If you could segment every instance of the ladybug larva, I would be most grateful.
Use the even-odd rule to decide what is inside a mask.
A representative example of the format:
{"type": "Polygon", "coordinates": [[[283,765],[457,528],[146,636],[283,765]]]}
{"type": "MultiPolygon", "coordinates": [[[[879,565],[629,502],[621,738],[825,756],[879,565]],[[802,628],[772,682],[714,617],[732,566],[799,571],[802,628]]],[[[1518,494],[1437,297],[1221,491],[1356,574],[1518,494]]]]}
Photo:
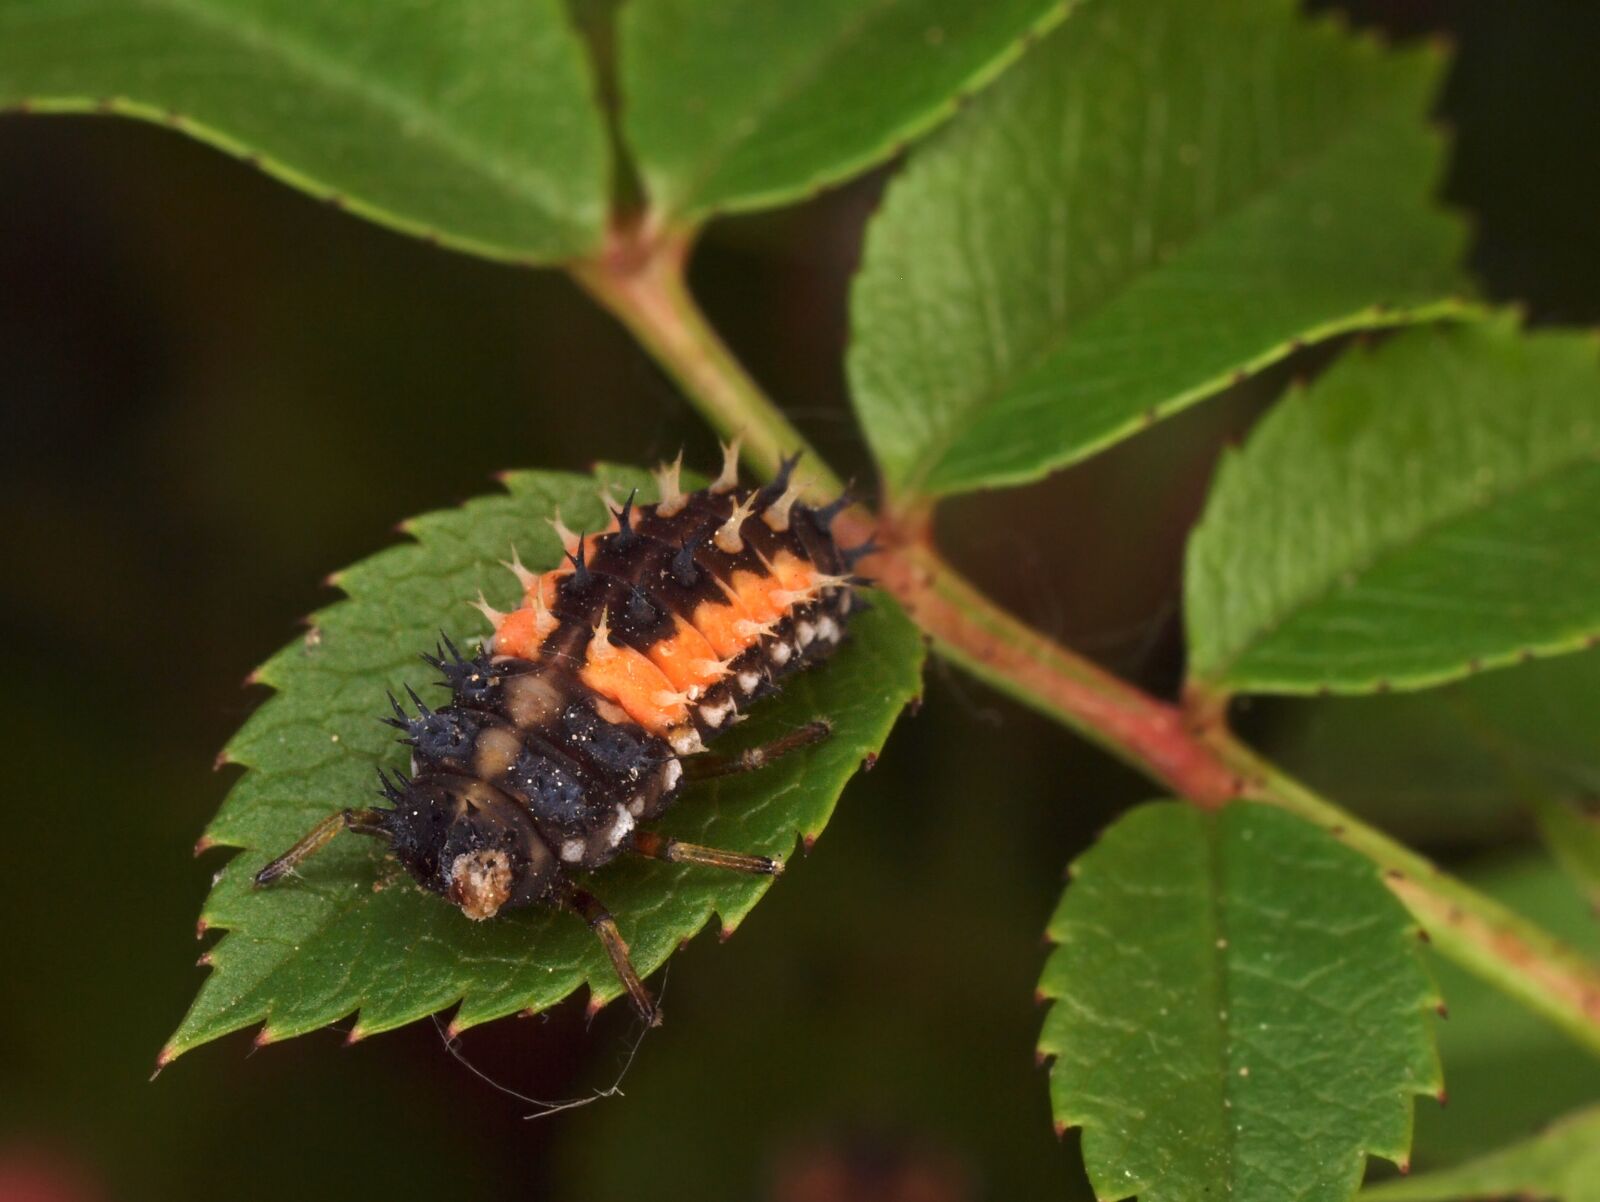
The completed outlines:
{"type": "Polygon", "coordinates": [[[346,809],[329,817],[255,875],[257,887],[273,884],[344,829],[384,838],[399,861],[425,889],[444,895],[474,921],[532,904],[571,910],[597,933],[641,1017],[653,1025],[660,1017],[609,911],[575,879],[626,853],[747,873],[778,874],[782,861],[682,842],[647,830],[691,780],[756,769],[775,757],[827,737],[827,723],[818,720],[736,757],[716,757],[705,746],[738,720],[744,707],[781,687],[784,678],[827,657],[840,644],[855,598],[852,567],[869,548],[840,549],[829,530],[845,498],[819,508],[802,503],[789,459],[771,484],[757,489],[739,485],[735,442],[716,481],[698,492],[681,491],[678,461],[656,470],[660,501],[644,505],[607,503],[612,523],[597,536],[576,535],[553,520],[567,557],[562,567],[536,575],[513,554],[507,565],[524,589],[519,607],[505,614],[477,601],[493,630],[470,659],[446,638],[426,661],[441,673],[452,699],[432,709],[408,686],[413,714],[391,695],[388,721],[412,750],[411,773],[378,774],[387,808],[346,809]]]}

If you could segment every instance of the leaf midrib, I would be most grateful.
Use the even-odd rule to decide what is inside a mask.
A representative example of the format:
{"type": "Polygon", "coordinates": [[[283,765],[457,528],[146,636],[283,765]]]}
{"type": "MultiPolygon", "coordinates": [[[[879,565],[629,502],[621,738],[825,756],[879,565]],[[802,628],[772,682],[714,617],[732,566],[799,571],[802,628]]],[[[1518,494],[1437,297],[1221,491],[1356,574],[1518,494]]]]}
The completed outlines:
{"type": "Polygon", "coordinates": [[[1505,487],[1468,497],[1468,503],[1436,515],[1419,525],[1407,536],[1376,547],[1370,555],[1332,571],[1314,587],[1294,596],[1271,621],[1260,628],[1255,637],[1197,679],[1211,686],[1224,683],[1227,675],[1244,657],[1276,634],[1295,617],[1329,598],[1347,575],[1364,576],[1397,556],[1413,552],[1419,543],[1455,521],[1487,511],[1496,505],[1549,483],[1557,477],[1592,460],[1596,449],[1588,444],[1567,444],[1578,447],[1570,455],[1557,458],[1540,471],[1518,477],[1505,487]]]}
{"type": "MultiPolygon", "coordinates": [[[[1028,356],[1026,366],[981,392],[955,414],[942,436],[931,441],[932,450],[918,459],[899,490],[907,494],[921,493],[929,477],[948,460],[951,449],[962,440],[998,400],[1010,394],[1020,381],[1037,373],[1071,341],[1085,313],[1108,309],[1146,279],[1218,229],[1241,218],[1273,193],[1335,154],[1341,146],[1369,128],[1386,122],[1387,112],[1374,102],[1320,143],[1282,159],[1275,170],[1238,195],[1236,203],[1214,213],[1215,221],[1196,225],[1163,243],[1175,249],[1162,260],[1152,257],[1098,295],[1087,299],[1028,356]]],[[[1051,454],[1045,466],[1057,462],[1062,454],[1051,454]]]]}
{"type": "MultiPolygon", "coordinates": [[[[195,0],[132,0],[138,7],[194,25],[201,35],[212,34],[250,51],[264,51],[269,59],[275,58],[293,74],[299,74],[334,93],[351,96],[356,102],[393,120],[407,139],[425,142],[476,174],[502,186],[507,194],[536,208],[547,221],[579,231],[584,228],[580,220],[565,212],[552,178],[524,169],[442,119],[437,112],[397,89],[358,72],[281,28],[223,13],[195,0]]],[[[204,124],[204,115],[195,118],[204,124]]]]}

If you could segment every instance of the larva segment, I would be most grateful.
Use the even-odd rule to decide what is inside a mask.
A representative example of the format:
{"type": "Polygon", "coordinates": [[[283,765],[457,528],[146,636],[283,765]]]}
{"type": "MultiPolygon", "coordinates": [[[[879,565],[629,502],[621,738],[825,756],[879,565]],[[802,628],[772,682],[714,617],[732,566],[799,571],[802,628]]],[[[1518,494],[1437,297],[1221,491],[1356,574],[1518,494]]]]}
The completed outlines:
{"type": "Polygon", "coordinates": [[[608,635],[597,631],[591,639],[579,677],[588,687],[619,705],[631,719],[653,733],[663,734],[688,722],[689,718],[685,700],[669,679],[644,655],[632,648],[611,643],[608,635]]]}
{"type": "Polygon", "coordinates": [[[676,689],[694,698],[726,675],[726,669],[715,649],[701,632],[681,617],[674,615],[674,632],[670,637],[656,641],[645,653],[676,689]]]}
{"type": "Polygon", "coordinates": [[[496,626],[492,638],[493,648],[497,654],[532,660],[538,659],[541,645],[548,630],[541,632],[535,610],[531,607],[524,606],[502,617],[496,626]]]}

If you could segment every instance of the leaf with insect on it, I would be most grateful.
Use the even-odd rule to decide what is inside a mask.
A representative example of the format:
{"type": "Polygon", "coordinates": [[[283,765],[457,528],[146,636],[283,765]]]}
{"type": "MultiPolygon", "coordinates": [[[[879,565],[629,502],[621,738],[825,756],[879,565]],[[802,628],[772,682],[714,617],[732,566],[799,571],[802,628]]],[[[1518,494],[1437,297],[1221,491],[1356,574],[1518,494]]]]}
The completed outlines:
{"type": "Polygon", "coordinates": [[[371,220],[475,254],[524,262],[551,262],[598,246],[606,210],[608,166],[605,133],[584,51],[560,0],[452,0],[445,4],[397,4],[371,0],[305,3],[300,0],[9,0],[0,7],[0,109],[19,105],[34,113],[110,112],[161,123],[252,161],[290,185],[340,203],[371,220]]]}
{"type": "Polygon", "coordinates": [[[1579,651],[1600,636],[1600,347],[1587,332],[1521,332],[1511,317],[1481,323],[1409,330],[1372,349],[1358,348],[1266,416],[1240,451],[1224,460],[1187,554],[1185,588],[1192,677],[1208,690],[1284,693],[1357,692],[1430,686],[1531,656],[1579,651]]]}
{"type": "MultiPolygon", "coordinates": [[[[208,1040],[265,1019],[263,1042],[308,1032],[358,1010],[357,1035],[391,1029],[458,1003],[456,1029],[521,1011],[550,1007],[586,984],[596,999],[613,999],[621,987],[594,935],[573,915],[531,908],[476,924],[387,864],[377,841],[343,835],[273,890],[251,890],[251,875],[326,814],[372,796],[376,766],[402,767],[407,757],[378,719],[385,692],[431,679],[416,653],[433,647],[440,629],[455,636],[482,626],[465,602],[482,588],[491,602],[510,609],[518,596],[515,581],[498,563],[513,545],[533,568],[556,565],[561,549],[546,521],[558,511],[575,528],[597,529],[605,522],[594,477],[528,472],[506,477],[507,493],[407,522],[414,543],[389,548],[338,575],[348,598],[315,615],[311,632],[263,665],[256,677],[276,690],[227,746],[226,758],[247,768],[206,833],[208,843],[243,849],[223,870],[202,911],[201,924],[228,932],[207,954],[213,971],[162,1056],[162,1063],[208,1040]]],[[[872,607],[852,620],[850,637],[831,660],[788,681],[780,694],[751,708],[749,720],[717,744],[718,752],[754,745],[821,716],[833,724],[830,738],[754,772],[689,789],[657,829],[691,841],[782,858],[823,829],[845,784],[867,756],[879,752],[899,712],[921,689],[922,641],[895,603],[872,593],[872,607]]],[[[640,973],[650,973],[715,914],[727,930],[737,926],[772,883],[770,879],[629,858],[602,869],[585,882],[614,911],[640,973]]],[[[637,486],[641,501],[656,496],[647,476],[621,468],[599,473],[618,496],[637,486]]],[[[803,887],[804,869],[785,876],[786,888],[803,887]]]]}
{"type": "Polygon", "coordinates": [[[1460,1202],[1464,1200],[1514,1197],[1529,1202],[1548,1199],[1554,1202],[1600,1202],[1600,1106],[1595,1106],[1564,1118],[1537,1135],[1458,1166],[1368,1188],[1359,1195],[1361,1202],[1460,1202]]]}
{"type": "Polygon", "coordinates": [[[1082,1127],[1085,1167],[1100,1199],[1138,1195],[1142,1202],[1195,1202],[1227,1196],[1242,1202],[1343,1202],[1356,1190],[1368,1153],[1404,1161],[1411,1140],[1412,1094],[1437,1094],[1442,1086],[1428,1015],[1439,999],[1420,960],[1415,926],[1368,861],[1307,821],[1271,807],[1239,803],[1211,813],[1176,803],[1156,803],[1130,811],[1078,862],[1048,932],[1057,947],[1047,962],[1039,993],[1053,1002],[1038,1047],[1051,1059],[1050,1090],[1058,1125],[1082,1127]]]}

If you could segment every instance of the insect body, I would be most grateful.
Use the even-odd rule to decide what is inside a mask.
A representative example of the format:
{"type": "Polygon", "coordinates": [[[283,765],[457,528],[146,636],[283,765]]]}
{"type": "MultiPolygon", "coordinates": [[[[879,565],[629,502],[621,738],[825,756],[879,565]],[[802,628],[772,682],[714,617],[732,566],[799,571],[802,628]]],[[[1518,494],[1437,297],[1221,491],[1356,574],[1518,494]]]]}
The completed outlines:
{"type": "Polygon", "coordinates": [[[520,606],[505,614],[478,603],[494,630],[474,657],[465,657],[446,639],[428,660],[452,692],[449,703],[432,710],[409,688],[414,715],[391,697],[392,724],[412,750],[411,774],[379,775],[388,808],[348,809],[333,815],[256,875],[257,886],[272,884],[343,829],[386,838],[395,856],[425,888],[444,895],[473,920],[532,903],[571,909],[597,932],[640,1014],[653,1023],[659,1017],[608,911],[573,879],[626,853],[755,873],[780,873],[781,861],[678,842],[645,829],[673,803],[688,780],[757,768],[775,756],[826,736],[827,724],[818,721],[731,760],[705,755],[706,744],[737,721],[743,708],[837,648],[854,601],[852,566],[865,549],[840,550],[829,529],[844,500],[819,509],[800,503],[789,460],[771,486],[750,490],[736,481],[737,447],[728,447],[722,475],[706,490],[683,493],[677,463],[657,471],[661,499],[653,505],[613,507],[611,527],[597,537],[577,536],[555,522],[568,556],[563,567],[535,575],[514,557],[507,565],[524,589],[520,606]]]}

